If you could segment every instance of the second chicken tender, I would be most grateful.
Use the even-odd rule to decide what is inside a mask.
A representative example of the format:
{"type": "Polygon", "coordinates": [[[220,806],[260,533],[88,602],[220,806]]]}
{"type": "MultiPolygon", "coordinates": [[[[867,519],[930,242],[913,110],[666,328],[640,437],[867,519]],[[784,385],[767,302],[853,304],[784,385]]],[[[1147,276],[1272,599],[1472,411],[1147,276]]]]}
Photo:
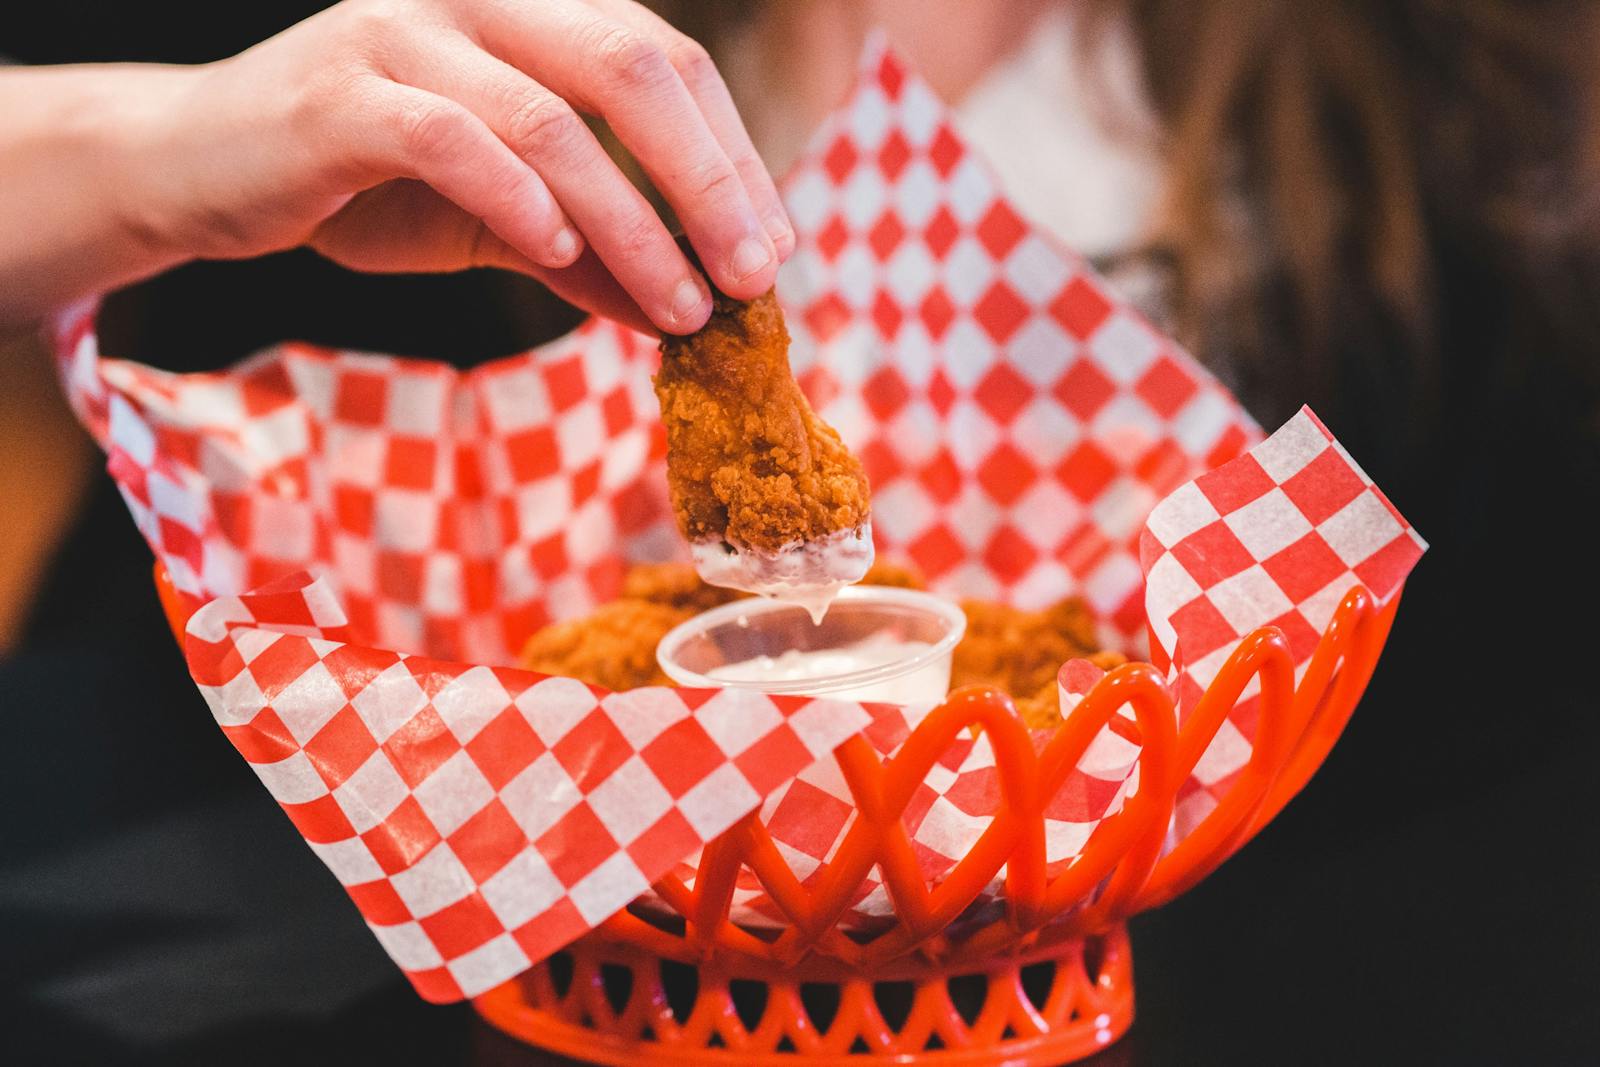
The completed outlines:
{"type": "Polygon", "coordinates": [[[692,616],[692,610],[644,600],[627,598],[607,603],[585,617],[554,623],[536,632],[524,646],[520,659],[521,666],[541,673],[568,677],[613,690],[625,690],[644,686],[672,684],[660,668],[656,659],[656,646],[670,629],[692,616]]]}
{"type": "Polygon", "coordinates": [[[1126,660],[1120,653],[1102,651],[1098,646],[1093,619],[1086,602],[1070,597],[1043,611],[1025,611],[995,602],[971,599],[960,602],[968,621],[967,633],[954,652],[951,685],[952,689],[974,684],[990,684],[1011,693],[1021,714],[1031,727],[1056,726],[1061,720],[1056,680],[1060,667],[1070,659],[1087,658],[1106,669],[1126,660]]]}

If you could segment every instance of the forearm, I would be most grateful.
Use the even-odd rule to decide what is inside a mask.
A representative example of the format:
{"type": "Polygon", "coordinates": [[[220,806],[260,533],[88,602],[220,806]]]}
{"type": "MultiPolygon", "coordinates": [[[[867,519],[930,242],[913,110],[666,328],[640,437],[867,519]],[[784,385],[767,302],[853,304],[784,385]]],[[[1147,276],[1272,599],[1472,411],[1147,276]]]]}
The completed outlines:
{"type": "Polygon", "coordinates": [[[170,126],[174,101],[189,85],[184,68],[131,64],[0,70],[0,336],[27,327],[66,301],[141,279],[181,262],[186,254],[159,237],[145,219],[141,197],[170,126]]]}

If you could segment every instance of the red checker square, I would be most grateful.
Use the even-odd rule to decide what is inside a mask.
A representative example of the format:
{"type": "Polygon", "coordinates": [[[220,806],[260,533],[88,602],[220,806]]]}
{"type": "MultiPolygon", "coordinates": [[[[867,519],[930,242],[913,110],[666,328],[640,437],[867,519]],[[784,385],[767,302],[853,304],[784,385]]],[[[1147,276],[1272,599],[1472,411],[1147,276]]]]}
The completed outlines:
{"type": "Polygon", "coordinates": [[[908,832],[915,833],[938,796],[937,792],[924,783],[919,783],[908,802],[901,818],[908,832]]]}
{"type": "Polygon", "coordinates": [[[247,724],[240,726],[222,726],[223,732],[244,758],[250,763],[274,763],[288,757],[300,748],[299,744],[271,707],[264,707],[247,724]]]}
{"type": "Polygon", "coordinates": [[[377,749],[378,745],[363,721],[351,705],[346,704],[306,744],[304,750],[308,758],[326,784],[332,788],[348,780],[377,749]]]}
{"type": "Polygon", "coordinates": [[[1111,312],[1113,304],[1098,287],[1081,276],[1068,283],[1049,306],[1049,311],[1068,332],[1080,340],[1087,339],[1102,325],[1111,312]]]}
{"type": "Polygon", "coordinates": [[[334,486],[333,497],[335,520],[339,529],[359,537],[371,537],[374,512],[374,494],[367,490],[345,485],[334,486]]]}
{"type": "Polygon", "coordinates": [[[394,487],[425,490],[433,487],[437,450],[435,442],[425,438],[395,435],[388,440],[384,476],[385,484],[394,487]]]}
{"type": "Polygon", "coordinates": [[[887,292],[880,290],[874,298],[871,314],[875,326],[882,337],[892,338],[898,333],[905,316],[899,305],[887,292]]]}
{"type": "Polygon", "coordinates": [[[1004,260],[1027,233],[1027,227],[1014,210],[1004,200],[997,200],[975,228],[978,239],[996,260],[1004,260]]]}
{"type": "Polygon", "coordinates": [[[359,635],[368,640],[377,633],[375,605],[375,599],[347,590],[344,606],[349,621],[347,628],[350,634],[359,635]]]}
{"type": "Polygon", "coordinates": [[[531,482],[557,473],[560,469],[559,447],[553,428],[547,425],[534,427],[505,437],[504,445],[514,478],[520,483],[531,482]]]}
{"type": "Polygon", "coordinates": [[[545,384],[553,406],[557,412],[563,412],[584,399],[588,391],[587,381],[582,356],[574,356],[542,365],[545,384]]]}
{"type": "Polygon", "coordinates": [[[411,920],[412,915],[389,881],[385,878],[345,888],[367,922],[378,925],[397,925],[411,920]]]}
{"type": "Polygon", "coordinates": [[[793,782],[768,821],[767,828],[773,838],[815,859],[822,859],[845,826],[852,812],[852,805],[798,778],[793,782]]]}
{"type": "Polygon", "coordinates": [[[1252,456],[1246,455],[1225,467],[1206,472],[1195,479],[1195,485],[1222,515],[1226,515],[1256,500],[1275,487],[1275,483],[1252,456]]]}
{"type": "Polygon", "coordinates": [[[904,83],[905,74],[901,65],[892,54],[886,52],[880,62],[877,76],[880,85],[890,100],[897,100],[904,83]]]}
{"type": "Polygon", "coordinates": [[[548,909],[511,933],[513,937],[531,960],[542,960],[590,928],[569,897],[562,897],[548,909]]]}
{"type": "Polygon", "coordinates": [[[901,474],[901,464],[899,458],[883,439],[874,439],[857,450],[870,484],[881,487],[886,485],[901,474]]]}
{"type": "Polygon", "coordinates": [[[726,760],[726,756],[696,720],[687,717],[670,726],[641,750],[640,756],[673,799],[679,798],[726,760]]]}
{"type": "Polygon", "coordinates": [[[1318,533],[1312,531],[1291,545],[1263,561],[1263,568],[1292,602],[1299,603],[1325,587],[1348,569],[1318,533]]]}
{"type": "Polygon", "coordinates": [[[1240,457],[1254,441],[1251,435],[1238,425],[1230,425],[1221,434],[1205,457],[1205,464],[1211,468],[1219,467],[1240,457]]]}
{"type": "Polygon", "coordinates": [[[499,799],[493,799],[447,838],[452,850],[475,881],[480,884],[499,871],[527,846],[527,838],[523,830],[511,816],[499,799]]]}
{"type": "Polygon", "coordinates": [[[899,130],[891,130],[880,148],[877,159],[878,165],[883,174],[891,181],[895,181],[910,159],[911,153],[909,144],[899,130]]]}
{"type": "Polygon", "coordinates": [[[842,184],[856,165],[859,155],[853,140],[847,132],[837,137],[824,156],[822,162],[824,169],[835,184],[842,184]]]}
{"type": "Polygon", "coordinates": [[[408,795],[381,823],[359,836],[386,874],[392,875],[409,867],[436,846],[443,839],[414,796],[408,795]]]}
{"type": "Polygon", "coordinates": [[[979,467],[977,472],[979,483],[992,498],[1003,506],[1010,506],[1033,486],[1039,476],[1036,468],[1020,450],[1006,441],[995,448],[979,467]]]}
{"type": "Polygon", "coordinates": [[[954,167],[958,164],[964,153],[963,146],[948,124],[941,124],[929,146],[928,155],[930,161],[941,177],[948,177],[954,167]]]}
{"type": "Polygon", "coordinates": [[[1284,481],[1282,487],[1285,493],[1313,525],[1322,523],[1357,498],[1366,488],[1366,484],[1334,448],[1329,447],[1294,475],[1284,481]]]}
{"type": "Polygon", "coordinates": [[[815,241],[818,251],[830,262],[837,257],[848,241],[850,232],[842,217],[834,216],[818,231],[815,241]]]}
{"type": "Polygon", "coordinates": [[[848,325],[852,317],[851,309],[837,293],[830,293],[810,305],[804,313],[804,318],[809,329],[819,342],[824,342],[832,339],[848,325]]]}
{"type": "Polygon", "coordinates": [[[544,744],[520,711],[511,707],[497,715],[467,743],[467,753],[497,792],[544,753],[544,744]]]}
{"type": "Polygon", "coordinates": [[[943,259],[960,235],[961,231],[960,224],[946,206],[941,205],[925,228],[923,236],[925,243],[936,258],[943,259]]]}
{"type": "Polygon", "coordinates": [[[397,771],[410,787],[414,788],[462,747],[435,710],[427,705],[402,726],[381,745],[397,771]]]}
{"type": "Polygon", "coordinates": [[[378,589],[381,595],[389,599],[409,604],[419,603],[421,598],[424,557],[419,554],[380,550],[375,553],[376,557],[375,566],[378,589]]]}
{"type": "Polygon", "coordinates": [[[916,565],[930,578],[944,574],[960,564],[966,555],[961,541],[942,523],[927,531],[908,546],[907,551],[916,565]]]}
{"type": "Polygon", "coordinates": [[[286,635],[279,638],[255,657],[247,668],[268,704],[274,701],[283,690],[300,678],[305,671],[318,662],[319,658],[305,637],[286,635]]]}
{"type": "Polygon", "coordinates": [[[158,451],[176,463],[192,468],[198,468],[201,439],[196,433],[165,426],[156,426],[155,431],[158,451]]]}
{"type": "Polygon", "coordinates": [[[383,375],[352,370],[340,373],[335,395],[334,408],[335,417],[342,421],[363,426],[378,426],[384,422],[386,415],[387,380],[383,375]]]}
{"type": "Polygon", "coordinates": [[[551,620],[549,614],[540,602],[535,601],[523,605],[507,607],[500,612],[501,633],[508,648],[521,648],[531,634],[545,625],[551,620]]]}
{"type": "Polygon", "coordinates": [[[449,960],[462,956],[504,932],[503,926],[480,894],[474,892],[454,903],[418,921],[423,930],[445,958],[449,960]]]}
{"type": "Polygon", "coordinates": [[[825,367],[818,365],[807,369],[795,380],[814,409],[824,409],[841,394],[842,388],[836,376],[825,367]]]}
{"type": "Polygon", "coordinates": [[[458,649],[462,647],[463,622],[459,619],[447,617],[429,616],[423,619],[423,647],[446,649],[458,649]]]}
{"type": "Polygon", "coordinates": [[[1098,778],[1073,770],[1046,804],[1044,814],[1047,819],[1076,823],[1086,823],[1099,819],[1105,812],[1120,787],[1120,782],[1098,778]]]}
{"type": "Polygon", "coordinates": [[[1179,647],[1185,658],[1191,662],[1215,651],[1240,636],[1205,596],[1201,595],[1173,613],[1172,623],[1177,634],[1179,647]]]}
{"type": "Polygon", "coordinates": [[[1163,495],[1175,489],[1188,480],[1192,467],[1190,458],[1180,445],[1168,438],[1155,442],[1138,458],[1133,467],[1133,473],[1141,482],[1151,487],[1153,491],[1163,495]]]}
{"type": "Polygon", "coordinates": [[[404,972],[421,998],[430,1003],[442,1004],[458,1002],[466,995],[447,968],[439,967],[424,971],[408,971],[404,972]]]}
{"type": "Polygon", "coordinates": [[[1034,388],[1006,363],[1001,362],[988,372],[974,390],[974,397],[986,412],[1002,424],[1008,424],[1034,397],[1034,388]]]}
{"type": "Polygon", "coordinates": [[[1298,610],[1292,610],[1271,621],[1270,625],[1280,627],[1289,643],[1292,658],[1297,664],[1308,660],[1314,652],[1320,640],[1320,635],[1298,610]]]}
{"type": "Polygon", "coordinates": [[[373,678],[399,661],[400,657],[394,652],[354,645],[343,645],[329,651],[323,659],[323,666],[340,685],[348,699],[352,699],[366,687],[373,678]]]}
{"type": "Polygon", "coordinates": [[[936,340],[942,338],[955,316],[955,307],[943,289],[933,289],[924,298],[918,308],[918,313],[929,333],[936,340]]]}
{"type": "MultiPolygon", "coordinates": [[[[1132,591],[1111,614],[1111,622],[1124,633],[1136,633],[1145,629],[1147,620],[1143,595],[1144,590],[1141,586],[1132,591]]],[[[1164,670],[1166,664],[1155,664],[1164,670]]]]}
{"type": "Polygon", "coordinates": [[[626,386],[619,386],[607,393],[601,402],[601,413],[608,437],[615,437],[633,425],[635,420],[632,402],[626,386]]]}
{"type": "Polygon", "coordinates": [[[1073,450],[1056,467],[1055,474],[1061,485],[1080,500],[1086,503],[1094,501],[1116,476],[1118,468],[1114,460],[1093,442],[1085,442],[1073,450]]]}
{"type": "Polygon", "coordinates": [[[535,570],[546,580],[554,580],[564,575],[568,569],[568,559],[564,541],[564,534],[558,533],[535,543],[529,547],[529,558],[535,570]]]}
{"type": "Polygon", "coordinates": [[[735,765],[760,795],[766,796],[797,771],[814,761],[809,751],[787,725],[782,725],[770,732],[735,758],[735,765]]]}
{"type": "Polygon", "coordinates": [[[1135,392],[1153,410],[1164,418],[1171,419],[1198,393],[1198,384],[1193,376],[1169,355],[1163,355],[1140,378],[1135,385],[1135,392]]]}
{"type": "Polygon", "coordinates": [[[571,887],[601,863],[621,848],[586,802],[581,802],[564,816],[535,842],[535,846],[563,886],[571,887]]]}
{"type": "Polygon", "coordinates": [[[1077,359],[1054,385],[1051,394],[1082,422],[1089,422],[1116,393],[1116,385],[1088,359],[1077,359]]]}
{"type": "Polygon", "coordinates": [[[292,402],[296,395],[286,368],[282,362],[276,361],[261,366],[237,379],[244,410],[247,415],[254,416],[266,414],[292,402]]]}
{"type": "Polygon", "coordinates": [[[509,495],[495,500],[493,504],[501,533],[501,541],[505,544],[511,544],[521,540],[520,525],[515,502],[509,495]]]}
{"type": "Polygon", "coordinates": [[[936,368],[929,380],[927,394],[929,401],[941,416],[947,416],[958,395],[956,388],[942,368],[936,368]]]}
{"type": "Polygon", "coordinates": [[[904,238],[906,231],[896,212],[891,209],[884,212],[868,231],[867,242],[877,259],[881,262],[886,261],[904,238]]]}
{"type": "Polygon", "coordinates": [[[917,473],[917,479],[932,498],[939,503],[947,503],[959,495],[962,484],[961,472],[952,454],[946,449],[941,448],[940,453],[917,473]]]}
{"type": "Polygon", "coordinates": [[[993,284],[974,306],[974,317],[994,341],[1004,344],[1028,318],[1030,308],[1007,283],[1001,281],[993,284]]]}
{"type": "Polygon", "coordinates": [[[1422,550],[1409,534],[1403,533],[1354,568],[1356,574],[1372,593],[1381,598],[1388,598],[1401,583],[1422,554],[1422,550]]]}
{"type": "Polygon", "coordinates": [[[1172,549],[1172,555],[1204,588],[1240,573],[1256,562],[1249,552],[1225,523],[1219,520],[1211,523],[1178,542],[1172,549]]]}
{"type": "Polygon", "coordinates": [[[682,813],[675,806],[626,847],[628,854],[647,879],[653,881],[671,870],[677,861],[672,858],[691,855],[701,840],[682,813]]]}
{"type": "Polygon", "coordinates": [[[647,529],[662,513],[660,498],[643,486],[636,486],[630,490],[619,493],[613,500],[613,511],[619,534],[633,534],[647,529]]]}
{"type": "Polygon", "coordinates": [[[194,532],[187,527],[164,516],[158,519],[159,534],[162,545],[166,553],[183,559],[198,569],[201,561],[201,542],[194,532]]]}
{"type": "Polygon", "coordinates": [[[993,535],[984,549],[983,558],[985,565],[1005,583],[1015,583],[1039,560],[1039,551],[1011,525],[1002,525],[993,535]]]}
{"type": "Polygon", "coordinates": [[[1001,799],[998,768],[990,766],[962,772],[946,791],[945,797],[948,802],[967,815],[978,817],[994,813],[1001,799]]]}
{"type": "Polygon", "coordinates": [[[404,667],[412,676],[429,700],[431,700],[470,669],[468,666],[451,661],[420,656],[412,656],[403,660],[404,667]]]}
{"type": "Polygon", "coordinates": [[[346,840],[356,836],[355,830],[331,793],[308,802],[292,804],[286,803],[281,806],[295,826],[308,841],[319,843],[329,843],[346,840]]]}
{"type": "Polygon", "coordinates": [[[233,544],[250,544],[252,510],[250,498],[245,494],[237,494],[214,490],[211,495],[214,513],[219,527],[233,544]]]}
{"type": "Polygon", "coordinates": [[[453,451],[455,481],[457,496],[462,499],[475,500],[483,496],[484,488],[481,462],[476,448],[468,446],[457,446],[453,451]]]}
{"type": "Polygon", "coordinates": [[[589,500],[598,490],[601,473],[601,464],[599,460],[595,460],[572,474],[572,493],[574,506],[580,505],[589,500]]]}
{"type": "Polygon", "coordinates": [[[597,708],[564,735],[552,748],[552,752],[582,793],[588,794],[633,754],[634,749],[603,710],[597,708]]]}
{"type": "Polygon", "coordinates": [[[872,374],[862,386],[862,396],[869,409],[879,421],[888,421],[910,400],[910,391],[906,385],[903,377],[893,366],[885,366],[872,374]]]}

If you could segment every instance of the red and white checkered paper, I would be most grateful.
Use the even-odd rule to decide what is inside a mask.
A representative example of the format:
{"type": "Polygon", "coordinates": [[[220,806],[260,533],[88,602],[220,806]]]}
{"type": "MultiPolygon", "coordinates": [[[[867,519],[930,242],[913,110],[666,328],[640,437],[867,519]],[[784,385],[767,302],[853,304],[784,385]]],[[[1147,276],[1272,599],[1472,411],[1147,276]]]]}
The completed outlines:
{"type": "MultiPolygon", "coordinates": [[[[886,755],[916,723],[918,711],[653,689],[618,695],[502,667],[533,628],[614,597],[625,561],[681,552],[665,501],[662,436],[649,383],[654,341],[595,320],[558,342],[463,373],[436,364],[287,343],[220,374],[178,376],[99,356],[90,305],[61,315],[55,336],[73,405],[101,442],[135,519],[181,591],[207,605],[191,623],[190,665],[222,723],[424,995],[439,1000],[487,989],[613,912],[676,863],[681,874],[707,836],[756,806],[799,877],[814,878],[841,841],[853,808],[835,763],[812,758],[859,728],[886,755]],[[699,730],[680,763],[651,762],[652,744],[699,730]]],[[[1261,439],[1257,428],[1218,383],[1003,199],[989,170],[965,148],[931,90],[877,43],[867,50],[858,87],[784,185],[800,244],[778,285],[795,341],[792,363],[813,401],[866,461],[880,553],[916,561],[939,590],[1037,606],[1076,592],[1097,609],[1110,639],[1138,652],[1148,611],[1139,537],[1144,527],[1153,630],[1184,694],[1223,653],[1208,603],[1239,633],[1253,625],[1225,575],[1190,571],[1210,543],[1158,500],[1204,497],[1246,550],[1271,542],[1266,509],[1220,489],[1237,465],[1185,485],[1261,439]],[[1170,577],[1170,559],[1187,569],[1194,587],[1170,577]]],[[[960,740],[931,771],[905,816],[929,880],[938,880],[984,829],[999,800],[992,751],[984,738],[960,740]]],[[[1136,782],[1136,746],[1107,730],[1048,811],[1049,861],[1065,864],[1136,782]]],[[[1305,548],[1252,561],[1314,628],[1326,585],[1299,598],[1299,566],[1318,563],[1305,548]]],[[[1258,461],[1336,554],[1356,512],[1322,515],[1271,453],[1258,461]]],[[[1246,756],[1253,724],[1242,714],[1203,762],[1193,795],[1203,800],[1246,756]]],[[[770,926],[779,915],[751,879],[735,895],[736,920],[770,926]]],[[[880,924],[891,907],[882,886],[868,879],[847,922],[880,924]]],[[[1271,597],[1254,601],[1262,622],[1281,620],[1289,610],[1271,597]]],[[[1323,459],[1304,482],[1338,473],[1323,459]]]]}

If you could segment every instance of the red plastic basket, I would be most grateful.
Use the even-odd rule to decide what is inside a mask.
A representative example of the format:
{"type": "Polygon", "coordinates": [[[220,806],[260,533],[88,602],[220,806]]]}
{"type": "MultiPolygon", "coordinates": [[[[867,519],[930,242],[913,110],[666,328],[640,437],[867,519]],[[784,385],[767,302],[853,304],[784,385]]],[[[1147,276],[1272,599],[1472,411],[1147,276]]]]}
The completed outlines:
{"type": "MultiPolygon", "coordinates": [[[[1345,595],[1297,685],[1287,639],[1275,626],[1256,630],[1242,642],[1181,726],[1160,672],[1147,663],[1128,663],[1102,677],[1040,751],[1004,693],[980,686],[958,692],[923,720],[893,757],[885,760],[859,734],[834,751],[858,814],[829,867],[802,887],[755,813],[706,846],[692,888],[673,876],[653,886],[679,921],[648,921],[625,910],[555,956],[474,1001],[484,1019],[520,1040],[570,1056],[607,1064],[847,1064],[878,1056],[903,1064],[1053,1064],[1088,1056],[1121,1036],[1133,1022],[1134,1002],[1126,918],[1174,898],[1206,876],[1272,819],[1321,765],[1362,696],[1391,628],[1399,592],[1382,606],[1360,586],[1345,595]],[[992,737],[1003,805],[977,843],[934,888],[924,884],[902,816],[915,788],[958,733],[977,724],[992,737]],[[1071,866],[1047,877],[1044,811],[1049,800],[1103,726],[1123,707],[1132,709],[1141,735],[1139,787],[1122,810],[1101,822],[1071,866]],[[1178,791],[1249,683],[1260,682],[1259,715],[1250,758],[1202,822],[1162,854],[1178,791]],[[868,941],[846,934],[838,925],[864,875],[877,866],[894,907],[894,922],[868,941]],[[788,921],[769,939],[735,925],[729,916],[736,880],[747,867],[788,921]],[[1004,914],[952,934],[950,928],[1004,867],[1004,914]]],[[[156,580],[169,621],[180,636],[190,608],[157,565],[156,580]]]]}

